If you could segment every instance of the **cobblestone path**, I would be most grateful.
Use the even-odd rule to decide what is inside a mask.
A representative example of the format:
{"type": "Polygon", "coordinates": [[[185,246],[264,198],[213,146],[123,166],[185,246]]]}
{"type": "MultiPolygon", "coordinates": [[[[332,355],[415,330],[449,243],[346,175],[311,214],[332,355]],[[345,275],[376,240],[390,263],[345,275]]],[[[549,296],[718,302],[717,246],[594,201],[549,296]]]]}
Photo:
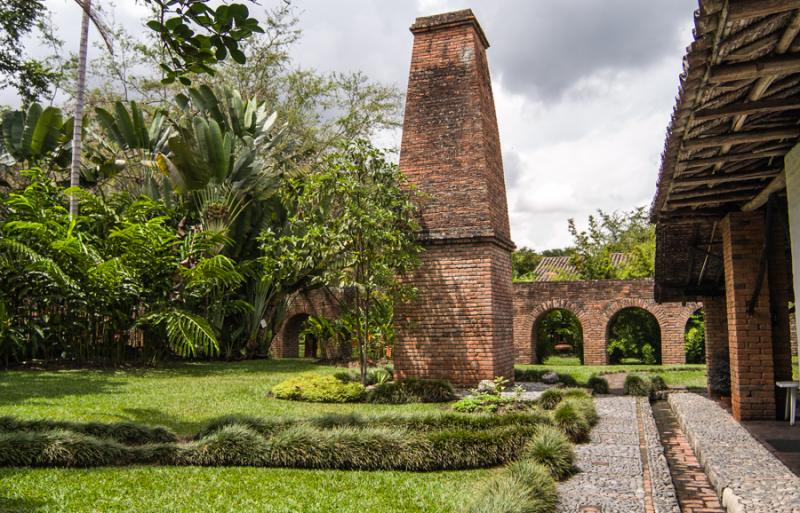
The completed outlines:
{"type": "Polygon", "coordinates": [[[719,501],[717,494],[710,482],[670,407],[666,401],[660,401],[653,405],[654,416],[661,436],[661,442],[664,447],[667,460],[671,471],[678,500],[683,513],[726,513],[719,501]]]}
{"type": "Polygon", "coordinates": [[[591,434],[591,442],[576,446],[578,473],[568,480],[559,484],[559,513],[680,513],[666,461],[649,404],[644,398],[605,396],[595,399],[600,421],[591,434]]]}

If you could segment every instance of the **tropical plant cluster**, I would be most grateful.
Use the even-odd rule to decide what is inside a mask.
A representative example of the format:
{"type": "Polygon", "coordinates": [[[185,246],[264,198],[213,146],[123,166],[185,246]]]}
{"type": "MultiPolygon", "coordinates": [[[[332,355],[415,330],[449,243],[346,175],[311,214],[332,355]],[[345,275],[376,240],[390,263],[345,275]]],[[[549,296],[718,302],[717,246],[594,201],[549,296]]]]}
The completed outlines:
{"type": "MultiPolygon", "coordinates": [[[[382,344],[391,344],[391,302],[397,297],[393,271],[414,264],[413,205],[402,188],[400,171],[362,140],[330,153],[312,170],[300,171],[279,148],[285,133],[264,101],[244,98],[234,89],[199,86],[176,96],[173,110],[146,111],[135,102],[116,102],[112,111],[97,107],[90,122],[82,187],[65,188],[71,126],[59,109],[32,104],[26,111],[6,111],[1,128],[3,160],[7,167],[0,191],[0,275],[5,285],[0,294],[0,357],[6,364],[34,359],[88,362],[158,361],[167,356],[236,358],[267,351],[293,293],[308,287],[350,288],[358,299],[342,306],[359,327],[352,329],[351,340],[372,341],[377,330],[382,344]],[[352,241],[371,234],[357,231],[358,215],[380,217],[382,224],[372,224],[385,252],[355,266],[352,257],[364,249],[352,241]],[[77,216],[70,213],[69,203],[77,198],[81,207],[77,216]]],[[[358,345],[367,353],[367,342],[358,345]]]]}

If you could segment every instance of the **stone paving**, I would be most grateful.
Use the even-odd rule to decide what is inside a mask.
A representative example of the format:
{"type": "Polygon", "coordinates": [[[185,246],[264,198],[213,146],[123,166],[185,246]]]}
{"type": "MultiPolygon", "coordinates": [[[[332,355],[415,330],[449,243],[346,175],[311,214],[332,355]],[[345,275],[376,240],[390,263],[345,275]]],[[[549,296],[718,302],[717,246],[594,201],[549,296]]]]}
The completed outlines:
{"type": "Polygon", "coordinates": [[[576,447],[578,473],[568,480],[559,484],[559,513],[680,513],[666,462],[653,419],[649,403],[644,399],[629,397],[602,396],[595,399],[600,419],[598,425],[592,430],[590,442],[576,447]]]}
{"type": "Polygon", "coordinates": [[[800,479],[756,440],[724,410],[714,402],[700,395],[689,393],[674,393],[669,395],[669,403],[708,477],[729,513],[800,513],[800,479]]]}

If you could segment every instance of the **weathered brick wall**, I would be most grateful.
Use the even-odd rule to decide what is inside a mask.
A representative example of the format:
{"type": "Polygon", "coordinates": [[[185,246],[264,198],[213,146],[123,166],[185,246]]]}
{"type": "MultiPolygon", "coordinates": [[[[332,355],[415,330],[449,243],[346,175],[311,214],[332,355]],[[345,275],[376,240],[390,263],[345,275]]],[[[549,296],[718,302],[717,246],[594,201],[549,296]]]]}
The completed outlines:
{"type": "Polygon", "coordinates": [[[535,324],[548,312],[555,309],[564,309],[573,313],[580,321],[583,331],[584,364],[601,365],[607,363],[608,328],[611,321],[618,312],[626,308],[637,307],[649,311],[656,319],[660,326],[662,363],[667,364],[685,363],[684,335],[686,324],[691,315],[703,305],[696,303],[656,303],[653,296],[654,284],[652,280],[596,280],[592,281],[564,281],[521,283],[514,283],[514,332],[517,363],[535,363],[535,324]]]}
{"type": "Polygon", "coordinates": [[[334,319],[340,314],[338,304],[326,289],[315,289],[295,294],[290,300],[285,319],[273,340],[270,351],[273,356],[279,358],[294,358],[307,356],[311,357],[316,356],[309,354],[299,355],[299,335],[303,328],[305,322],[310,315],[334,319]]]}
{"type": "Polygon", "coordinates": [[[709,378],[707,382],[707,389],[710,396],[719,396],[722,392],[718,381],[724,373],[729,374],[729,357],[727,323],[727,305],[725,295],[714,297],[703,297],[705,328],[706,358],[706,365],[709,378]]]}
{"type": "Polygon", "coordinates": [[[459,384],[471,384],[500,375],[512,378],[514,355],[512,335],[511,244],[499,138],[486,54],[487,40],[471,11],[467,10],[417,19],[411,30],[414,35],[399,167],[422,194],[420,239],[426,247],[420,268],[406,278],[416,285],[419,292],[414,302],[399,307],[396,313],[397,335],[394,355],[396,375],[448,379],[459,384]]]}

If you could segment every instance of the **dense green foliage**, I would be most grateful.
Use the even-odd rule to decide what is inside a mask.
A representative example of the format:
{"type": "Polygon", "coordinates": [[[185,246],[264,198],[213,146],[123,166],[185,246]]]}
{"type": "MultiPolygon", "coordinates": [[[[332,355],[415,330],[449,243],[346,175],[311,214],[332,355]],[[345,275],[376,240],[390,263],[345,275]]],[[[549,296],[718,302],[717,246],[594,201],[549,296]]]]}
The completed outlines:
{"type": "Polygon", "coordinates": [[[642,396],[650,396],[652,392],[652,387],[650,381],[636,374],[628,374],[625,379],[623,391],[625,395],[642,396]]]}
{"type": "Polygon", "coordinates": [[[276,398],[280,399],[335,403],[357,402],[363,399],[365,391],[364,386],[359,383],[350,381],[342,381],[333,376],[310,374],[302,374],[284,381],[273,387],[272,392],[276,398]]]}
{"type": "Polygon", "coordinates": [[[609,385],[607,380],[601,376],[597,375],[591,375],[587,382],[587,386],[596,394],[609,394],[609,385]]]}
{"type": "Polygon", "coordinates": [[[531,459],[527,459],[512,464],[506,471],[485,484],[476,500],[465,510],[469,513],[551,513],[555,511],[558,502],[557,487],[547,468],[531,459]]]}
{"type": "Polygon", "coordinates": [[[609,364],[630,363],[635,360],[646,365],[658,364],[661,360],[661,335],[658,320],[649,312],[640,308],[631,307],[619,311],[609,322],[609,342],[607,348],[609,364]]]}
{"type": "Polygon", "coordinates": [[[439,403],[452,401],[456,398],[452,385],[446,380],[406,378],[400,380],[381,382],[368,391],[367,402],[397,404],[418,402],[425,403],[439,403]]]}
{"type": "Polygon", "coordinates": [[[571,475],[574,471],[575,453],[569,440],[562,431],[551,426],[540,426],[531,440],[524,457],[529,458],[547,467],[553,477],[560,481],[571,475]]]}
{"type": "Polygon", "coordinates": [[[685,345],[686,363],[692,363],[696,364],[705,362],[705,335],[704,314],[702,309],[694,313],[690,318],[687,324],[685,335],[685,345]]]}
{"type": "Polygon", "coordinates": [[[575,315],[567,310],[561,309],[554,309],[541,316],[535,325],[536,335],[536,353],[537,361],[543,361],[556,352],[554,348],[556,344],[567,342],[573,349],[563,354],[575,354],[582,362],[583,356],[583,335],[581,323],[575,315]]]}
{"type": "Polygon", "coordinates": [[[704,365],[687,364],[675,365],[648,365],[634,364],[612,365],[581,365],[577,358],[568,361],[564,359],[551,363],[532,365],[520,365],[515,367],[515,380],[520,381],[540,381],[543,374],[547,372],[555,372],[559,375],[570,375],[580,387],[589,387],[588,382],[593,375],[603,375],[617,372],[636,373],[649,376],[654,375],[662,376],[668,385],[699,389],[706,389],[706,369],[704,365]]]}

